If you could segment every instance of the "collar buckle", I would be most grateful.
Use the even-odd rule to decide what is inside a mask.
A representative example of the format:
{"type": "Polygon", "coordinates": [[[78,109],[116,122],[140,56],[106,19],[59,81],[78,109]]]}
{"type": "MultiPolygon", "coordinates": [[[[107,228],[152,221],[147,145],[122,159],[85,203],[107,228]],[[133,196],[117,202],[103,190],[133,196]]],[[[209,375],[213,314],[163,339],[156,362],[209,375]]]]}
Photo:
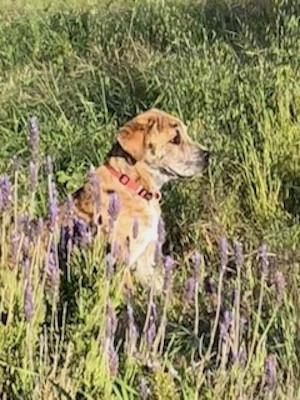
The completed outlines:
{"type": "Polygon", "coordinates": [[[138,183],[133,180],[127,175],[119,172],[109,165],[106,165],[106,168],[109,170],[111,174],[115,176],[122,185],[126,186],[133,191],[143,198],[147,200],[155,199],[158,200],[162,197],[161,196],[159,192],[151,192],[149,191],[138,183]]]}
{"type": "Polygon", "coordinates": [[[153,198],[153,194],[144,188],[140,188],[142,189],[138,191],[138,195],[139,195],[147,200],[151,200],[153,198]]]}
{"type": "Polygon", "coordinates": [[[127,185],[130,180],[131,179],[127,176],[129,175],[123,174],[122,174],[119,179],[119,180],[123,185],[127,185]]]}

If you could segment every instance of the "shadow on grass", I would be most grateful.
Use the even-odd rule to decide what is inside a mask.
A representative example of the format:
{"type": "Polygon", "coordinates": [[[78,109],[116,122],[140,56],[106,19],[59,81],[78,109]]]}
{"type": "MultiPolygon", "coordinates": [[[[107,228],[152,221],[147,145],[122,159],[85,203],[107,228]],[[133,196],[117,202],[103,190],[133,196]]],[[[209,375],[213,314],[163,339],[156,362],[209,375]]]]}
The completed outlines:
{"type": "Polygon", "coordinates": [[[300,175],[299,177],[295,176],[291,176],[287,184],[285,184],[287,193],[286,197],[284,201],[284,205],[285,209],[291,216],[299,218],[300,216],[300,175]]]}

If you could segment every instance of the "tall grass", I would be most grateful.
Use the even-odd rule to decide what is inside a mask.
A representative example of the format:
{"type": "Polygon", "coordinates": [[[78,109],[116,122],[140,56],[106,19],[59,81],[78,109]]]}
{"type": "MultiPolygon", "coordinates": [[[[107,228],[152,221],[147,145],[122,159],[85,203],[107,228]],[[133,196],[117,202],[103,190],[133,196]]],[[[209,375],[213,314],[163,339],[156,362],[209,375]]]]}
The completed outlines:
{"type": "Polygon", "coordinates": [[[101,2],[44,3],[6,0],[0,7],[0,173],[0,225],[0,386],[1,398],[50,399],[249,399],[253,398],[294,399],[299,398],[299,273],[300,119],[299,49],[300,6],[293,0],[177,2],[165,1],[101,2]],[[133,293],[124,290],[122,265],[111,277],[101,234],[85,246],[74,245],[71,253],[58,256],[58,233],[54,229],[47,251],[42,244],[37,220],[49,214],[49,191],[55,182],[58,199],[63,199],[82,184],[91,165],[99,165],[110,148],[118,127],[138,112],[153,106],[161,108],[184,119],[193,138],[212,150],[212,162],[208,176],[200,180],[172,184],[165,190],[162,203],[168,236],[164,249],[175,263],[168,270],[164,296],[156,297],[138,285],[133,293]],[[34,160],[28,121],[33,116],[37,116],[40,127],[38,158],[34,160]],[[37,186],[30,178],[33,165],[39,169],[37,186]],[[53,172],[45,160],[49,154],[53,161],[53,172]]]}

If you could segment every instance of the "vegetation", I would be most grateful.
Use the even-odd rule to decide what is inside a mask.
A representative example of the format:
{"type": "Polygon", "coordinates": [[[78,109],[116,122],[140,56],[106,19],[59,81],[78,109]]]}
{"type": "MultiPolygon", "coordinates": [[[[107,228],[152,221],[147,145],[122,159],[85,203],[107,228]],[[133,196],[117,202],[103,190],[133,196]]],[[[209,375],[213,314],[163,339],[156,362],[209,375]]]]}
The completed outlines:
{"type": "MultiPolygon", "coordinates": [[[[300,177],[300,6],[298,0],[241,0],[181,1],[161,0],[111,1],[33,2],[4,0],[0,6],[0,292],[0,392],[3,399],[250,399],[299,399],[300,249],[300,177]],[[167,280],[165,295],[156,297],[139,286],[132,294],[121,286],[123,266],[110,276],[101,236],[84,246],[74,245],[70,254],[58,257],[57,232],[52,230],[52,244],[45,255],[40,244],[39,218],[47,215],[55,212],[56,197],[63,199],[82,184],[91,165],[99,165],[110,148],[118,127],[137,113],[154,106],[179,116],[187,123],[191,136],[213,152],[209,175],[201,180],[173,184],[165,189],[162,204],[168,239],[163,252],[170,255],[164,262],[172,273],[172,281],[167,280]],[[37,185],[35,171],[39,168],[37,185]]],[[[90,238],[81,233],[80,242],[90,238]]]]}

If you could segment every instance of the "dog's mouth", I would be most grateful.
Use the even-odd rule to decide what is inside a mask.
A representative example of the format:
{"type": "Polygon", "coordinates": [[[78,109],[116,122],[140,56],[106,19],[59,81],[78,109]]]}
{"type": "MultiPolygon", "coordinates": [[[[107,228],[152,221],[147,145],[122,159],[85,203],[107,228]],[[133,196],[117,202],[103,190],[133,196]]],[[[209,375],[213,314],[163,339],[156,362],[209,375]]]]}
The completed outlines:
{"type": "Polygon", "coordinates": [[[185,178],[185,179],[194,177],[203,174],[207,168],[207,166],[201,166],[199,163],[191,161],[183,166],[179,169],[175,169],[170,166],[166,166],[159,168],[161,174],[165,175],[166,176],[170,179],[174,179],[185,178]]]}
{"type": "Polygon", "coordinates": [[[170,167],[162,167],[160,168],[159,169],[160,173],[164,175],[169,177],[170,178],[177,178],[184,177],[184,176],[176,171],[170,167]]]}

